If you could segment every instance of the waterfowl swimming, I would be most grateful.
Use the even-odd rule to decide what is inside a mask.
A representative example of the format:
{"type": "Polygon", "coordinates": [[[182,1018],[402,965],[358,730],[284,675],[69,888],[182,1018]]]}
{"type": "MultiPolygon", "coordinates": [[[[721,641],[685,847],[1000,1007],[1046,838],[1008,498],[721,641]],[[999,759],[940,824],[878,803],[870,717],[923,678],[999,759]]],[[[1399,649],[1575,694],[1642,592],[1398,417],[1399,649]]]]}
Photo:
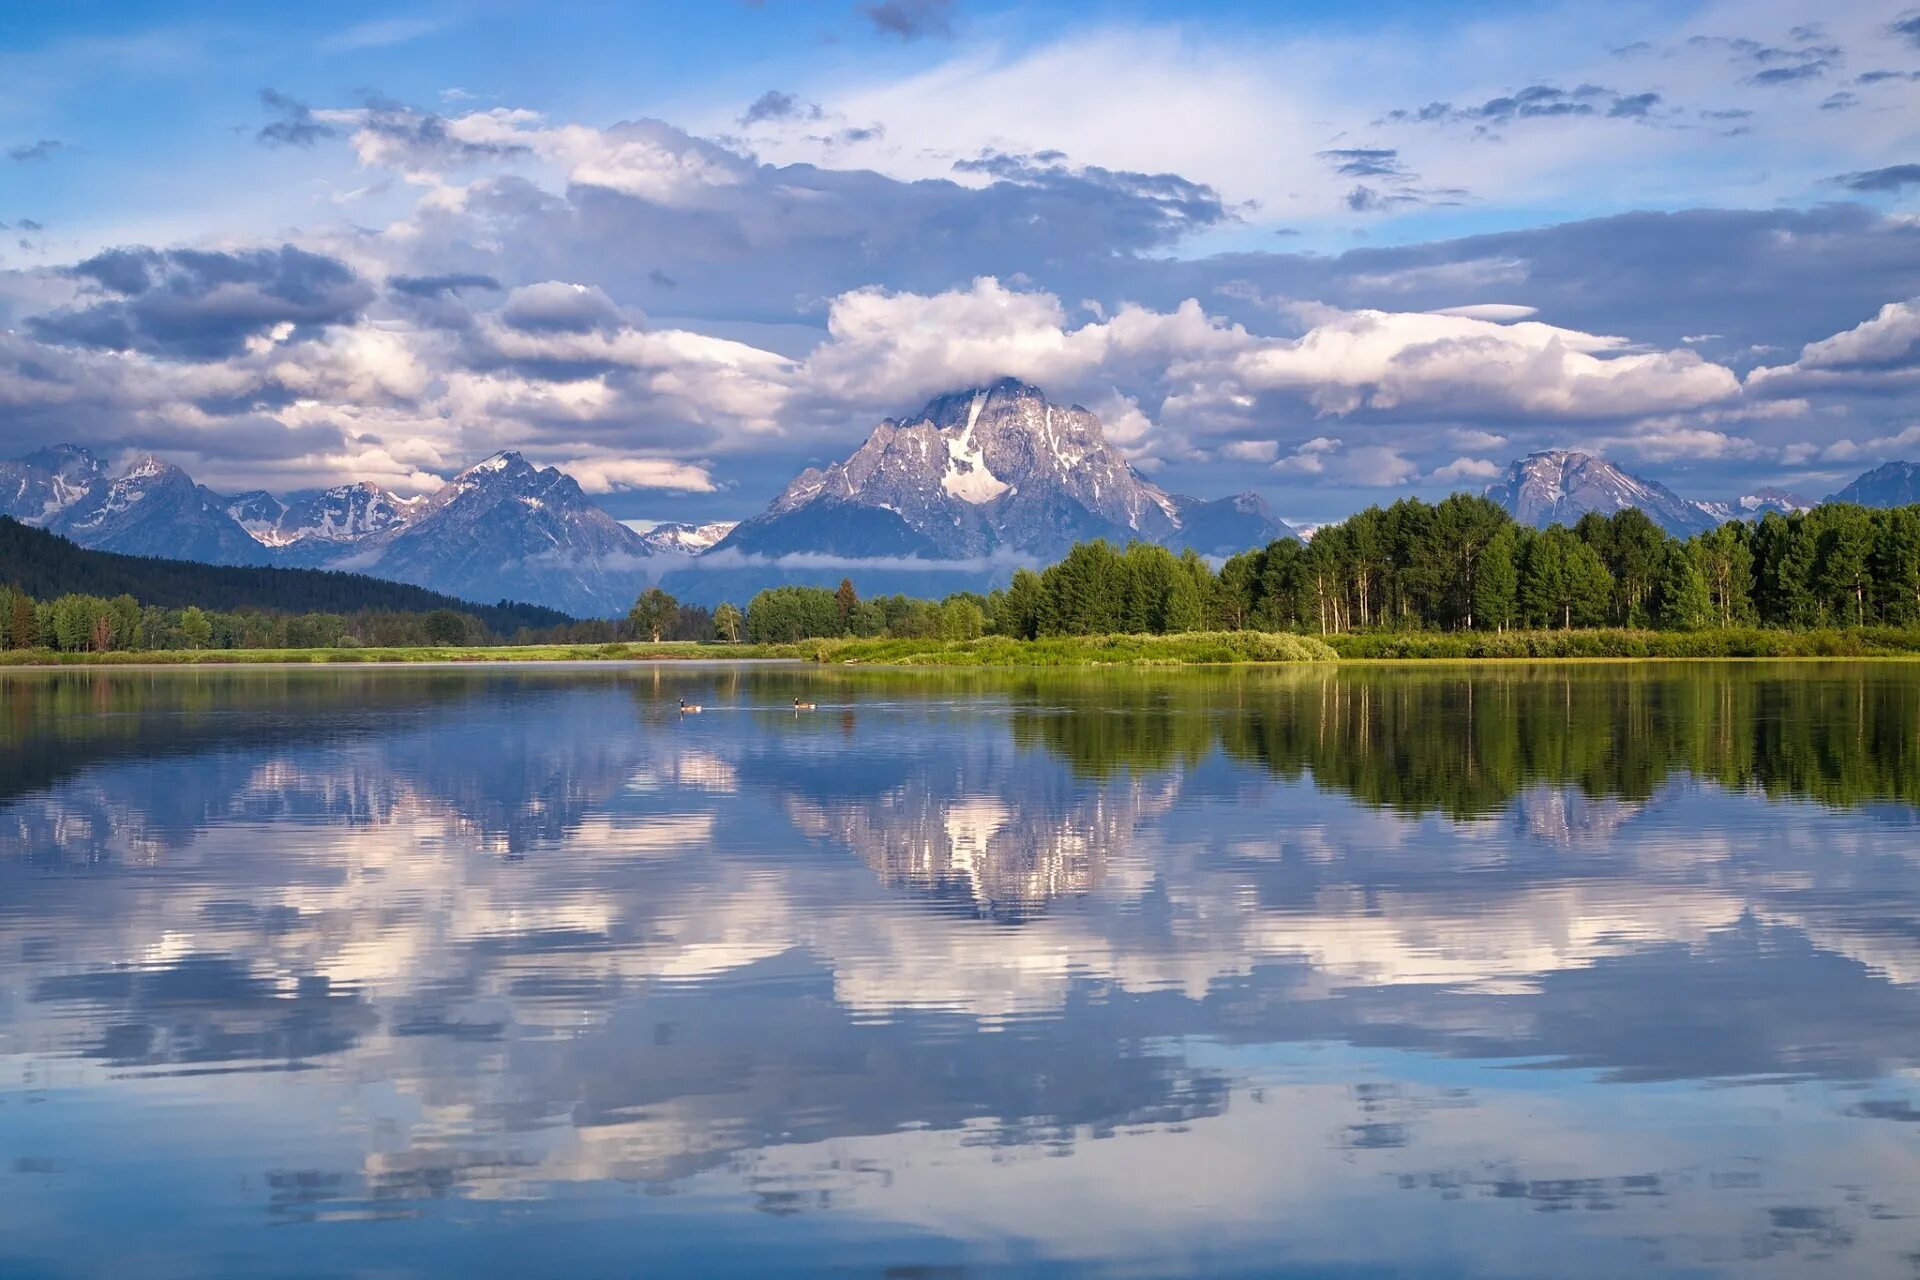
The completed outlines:
{"type": "Polygon", "coordinates": [[[809,711],[817,709],[817,704],[811,702],[803,701],[797,697],[793,701],[793,708],[797,711],[809,711]]]}
{"type": "Polygon", "coordinates": [[[700,713],[703,709],[701,705],[688,703],[683,699],[679,699],[679,710],[681,714],[687,714],[700,713]]]}

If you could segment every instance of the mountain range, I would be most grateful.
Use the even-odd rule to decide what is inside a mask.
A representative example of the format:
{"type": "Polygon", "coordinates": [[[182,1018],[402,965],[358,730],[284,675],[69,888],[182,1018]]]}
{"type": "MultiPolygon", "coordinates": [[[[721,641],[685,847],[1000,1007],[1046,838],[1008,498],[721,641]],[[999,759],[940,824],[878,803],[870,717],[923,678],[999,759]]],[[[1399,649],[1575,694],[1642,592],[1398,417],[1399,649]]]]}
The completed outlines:
{"type": "MultiPolygon", "coordinates": [[[[1685,539],[1734,519],[1756,520],[1770,510],[1784,514],[1808,509],[1814,504],[1782,489],[1765,488],[1729,501],[1706,502],[1684,499],[1662,484],[1632,475],[1606,460],[1578,451],[1552,450],[1533,453],[1511,464],[1503,477],[1487,487],[1484,493],[1521,523],[1540,528],[1556,523],[1571,526],[1590,511],[1606,516],[1630,507],[1639,509],[1671,535],[1685,539]]],[[[1836,496],[1835,500],[1858,501],[1836,496]]]]}
{"type": "MultiPolygon", "coordinates": [[[[223,495],[197,483],[179,467],[148,454],[114,470],[85,448],[64,444],[0,464],[0,512],[95,549],[229,565],[338,569],[398,581],[470,601],[520,600],[583,617],[621,615],[640,590],[657,582],[688,601],[744,600],[765,586],[787,583],[832,585],[849,573],[866,594],[899,591],[928,595],[1001,583],[1016,564],[1045,564],[1082,539],[1140,540],[1217,557],[1299,535],[1252,493],[1210,500],[1169,493],[1142,476],[1106,438],[1098,416],[1079,406],[1058,406],[1032,385],[1006,379],[933,398],[912,417],[883,420],[846,460],[801,472],[761,514],[737,523],[668,523],[635,530],[606,513],[565,473],[505,450],[464,469],[433,494],[405,497],[364,482],[280,498],[263,490],[223,495]]],[[[1538,526],[1636,506],[1676,536],[1690,536],[1730,519],[1805,509],[1809,501],[1769,488],[1723,502],[1695,502],[1587,453],[1546,450],[1516,461],[1485,493],[1521,521],[1538,526]]],[[[1857,479],[1833,498],[1885,507],[1920,501],[1920,466],[1891,462],[1857,479]]]]}

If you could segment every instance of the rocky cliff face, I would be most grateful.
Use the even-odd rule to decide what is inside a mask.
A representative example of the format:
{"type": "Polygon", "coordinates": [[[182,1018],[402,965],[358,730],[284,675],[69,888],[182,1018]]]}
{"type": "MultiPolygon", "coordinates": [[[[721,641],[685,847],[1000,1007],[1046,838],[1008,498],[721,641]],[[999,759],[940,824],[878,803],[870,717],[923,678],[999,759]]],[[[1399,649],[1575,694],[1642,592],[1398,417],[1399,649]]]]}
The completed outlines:
{"type": "Polygon", "coordinates": [[[1505,476],[1486,490],[1486,496],[1502,506],[1520,522],[1542,528],[1555,523],[1571,525],[1588,512],[1609,515],[1629,507],[1639,509],[1674,536],[1688,537],[1717,525],[1713,515],[1656,482],[1635,477],[1606,461],[1584,453],[1556,450],[1536,453],[1513,463],[1505,476]]]}

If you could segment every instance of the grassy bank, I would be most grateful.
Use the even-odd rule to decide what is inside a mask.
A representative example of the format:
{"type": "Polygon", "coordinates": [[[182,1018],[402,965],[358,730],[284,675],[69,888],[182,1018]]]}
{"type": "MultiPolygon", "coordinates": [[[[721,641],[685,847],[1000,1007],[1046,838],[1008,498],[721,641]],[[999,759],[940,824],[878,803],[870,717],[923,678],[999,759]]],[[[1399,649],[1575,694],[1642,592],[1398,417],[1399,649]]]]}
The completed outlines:
{"type": "Polygon", "coordinates": [[[1791,631],[1754,628],[1733,628],[1683,632],[1607,629],[1560,631],[1514,631],[1502,633],[1385,633],[1326,636],[1326,643],[1344,660],[1455,659],[1654,658],[1660,659],[1717,658],[1861,657],[1920,655],[1920,629],[1874,628],[1791,631]]]}
{"type": "Polygon", "coordinates": [[[806,645],[808,656],[822,663],[978,667],[1015,667],[1181,666],[1185,665],[1333,661],[1337,654],[1319,640],[1287,634],[1244,631],[1151,635],[1060,636],[1027,641],[994,636],[971,641],[885,639],[812,641],[806,645]]]}
{"type": "Polygon", "coordinates": [[[690,642],[584,644],[481,647],[437,646],[394,648],[253,649],[59,653],[45,649],[0,651],[0,666],[209,665],[369,663],[482,663],[505,662],[793,659],[808,656],[801,645],[708,644],[690,642]]]}
{"type": "Polygon", "coordinates": [[[63,653],[42,649],[0,652],[0,666],[233,665],[237,664],[438,663],[796,659],[836,665],[1063,668],[1180,666],[1347,661],[1450,660],[1817,658],[1920,656],[1920,629],[1872,628],[1794,632],[1736,628],[1687,633],[1616,629],[1487,633],[1375,633],[1313,637],[1254,631],[1145,635],[1059,636],[1028,641],[992,636],[970,641],[926,639],[817,639],[788,644],[629,643],[481,647],[441,646],[394,648],[261,649],[63,653]]]}

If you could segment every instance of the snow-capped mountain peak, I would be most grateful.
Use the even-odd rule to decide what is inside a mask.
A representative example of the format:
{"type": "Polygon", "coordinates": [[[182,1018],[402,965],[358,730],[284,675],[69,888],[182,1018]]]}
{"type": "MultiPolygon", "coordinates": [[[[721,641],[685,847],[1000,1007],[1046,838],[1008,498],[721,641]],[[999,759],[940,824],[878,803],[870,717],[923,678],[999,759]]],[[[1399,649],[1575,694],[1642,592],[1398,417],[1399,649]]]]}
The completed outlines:
{"type": "Polygon", "coordinates": [[[1549,450],[1534,453],[1511,464],[1505,476],[1486,489],[1486,494],[1522,523],[1542,527],[1556,523],[1571,525],[1589,511],[1607,515],[1630,507],[1639,509],[1669,532],[1684,537],[1713,527],[1718,521],[1697,504],[1684,500],[1663,485],[1631,475],[1608,461],[1579,451],[1549,450]]]}
{"type": "Polygon", "coordinates": [[[681,522],[665,522],[638,531],[642,540],[654,553],[689,556],[700,554],[718,543],[737,527],[738,522],[726,521],[701,524],[681,522]]]}
{"type": "Polygon", "coordinates": [[[883,420],[845,461],[800,473],[763,515],[736,528],[717,549],[768,555],[812,554],[915,559],[970,559],[1008,552],[1042,559],[1060,556],[1075,542],[1100,536],[1119,542],[1144,540],[1226,554],[1291,534],[1252,494],[1211,504],[1171,495],[1137,473],[1106,439],[1099,418],[1083,407],[1052,404],[1040,389],[1013,378],[935,396],[914,416],[883,420]]]}

